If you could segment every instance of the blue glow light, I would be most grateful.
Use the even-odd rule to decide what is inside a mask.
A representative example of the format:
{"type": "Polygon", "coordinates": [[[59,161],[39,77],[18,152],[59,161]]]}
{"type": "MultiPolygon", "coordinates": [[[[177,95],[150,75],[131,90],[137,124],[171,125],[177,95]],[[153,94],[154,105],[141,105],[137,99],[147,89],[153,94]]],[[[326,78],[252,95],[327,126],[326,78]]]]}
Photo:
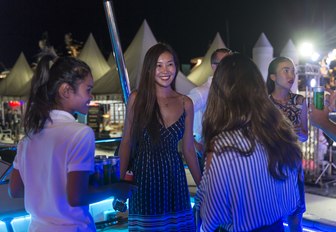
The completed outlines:
{"type": "MultiPolygon", "coordinates": [[[[90,211],[93,217],[97,220],[94,221],[97,222],[104,220],[107,220],[107,217],[113,215],[114,209],[113,211],[112,205],[113,197],[104,200],[96,203],[90,204],[90,211]]],[[[31,215],[23,215],[15,218],[10,222],[15,231],[26,231],[29,225],[31,219],[31,215]]],[[[308,228],[307,227],[303,227],[303,231],[306,232],[321,232],[321,230],[308,228]]],[[[192,206],[193,208],[195,204],[194,197],[190,197],[191,208],[192,206]]],[[[5,223],[4,223],[0,221],[0,231],[2,231],[1,229],[6,227],[5,223]]],[[[284,227],[288,232],[288,223],[283,223],[284,227]]]]}
{"type": "MultiPolygon", "coordinates": [[[[303,227],[303,231],[306,232],[321,232],[318,230],[314,230],[303,227]]],[[[284,227],[288,227],[288,223],[284,223],[286,222],[283,223],[284,227]]]]}

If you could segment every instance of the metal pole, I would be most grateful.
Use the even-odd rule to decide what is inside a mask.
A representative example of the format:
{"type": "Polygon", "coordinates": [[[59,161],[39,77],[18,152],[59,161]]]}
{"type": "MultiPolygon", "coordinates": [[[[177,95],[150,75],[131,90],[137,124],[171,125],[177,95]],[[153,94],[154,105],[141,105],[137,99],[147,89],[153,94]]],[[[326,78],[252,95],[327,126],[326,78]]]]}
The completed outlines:
{"type": "Polygon", "coordinates": [[[130,88],[128,74],[126,67],[120,43],[115,20],[113,11],[112,0],[105,0],[104,3],[104,7],[109,30],[113,51],[113,53],[116,63],[120,81],[123,93],[123,96],[125,104],[127,104],[128,98],[130,94],[130,88]]]}

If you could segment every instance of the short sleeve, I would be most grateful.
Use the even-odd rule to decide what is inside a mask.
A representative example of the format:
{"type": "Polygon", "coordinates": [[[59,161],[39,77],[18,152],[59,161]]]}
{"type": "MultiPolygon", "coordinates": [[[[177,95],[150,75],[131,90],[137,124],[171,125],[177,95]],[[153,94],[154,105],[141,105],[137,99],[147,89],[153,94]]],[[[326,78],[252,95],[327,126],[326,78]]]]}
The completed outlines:
{"type": "Polygon", "coordinates": [[[22,148],[23,144],[25,139],[24,139],[22,140],[18,143],[15,157],[13,163],[13,167],[18,170],[22,169],[21,168],[20,164],[21,164],[20,160],[21,161],[22,154],[21,156],[22,148]]]}
{"type": "Polygon", "coordinates": [[[95,143],[95,138],[93,130],[89,127],[86,126],[82,128],[84,129],[78,131],[74,136],[72,140],[71,145],[70,153],[68,159],[68,168],[67,172],[76,171],[88,171],[93,172],[94,170],[94,165],[95,143]]]}

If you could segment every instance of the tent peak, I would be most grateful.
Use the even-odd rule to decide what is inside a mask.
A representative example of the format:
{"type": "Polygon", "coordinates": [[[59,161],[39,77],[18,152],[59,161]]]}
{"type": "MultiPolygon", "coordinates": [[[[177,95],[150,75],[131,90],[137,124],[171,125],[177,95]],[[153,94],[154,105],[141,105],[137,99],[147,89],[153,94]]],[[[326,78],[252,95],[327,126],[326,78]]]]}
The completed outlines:
{"type": "Polygon", "coordinates": [[[254,48],[263,47],[272,47],[271,43],[269,41],[264,33],[262,32],[255,45],[254,44],[254,48]]]}

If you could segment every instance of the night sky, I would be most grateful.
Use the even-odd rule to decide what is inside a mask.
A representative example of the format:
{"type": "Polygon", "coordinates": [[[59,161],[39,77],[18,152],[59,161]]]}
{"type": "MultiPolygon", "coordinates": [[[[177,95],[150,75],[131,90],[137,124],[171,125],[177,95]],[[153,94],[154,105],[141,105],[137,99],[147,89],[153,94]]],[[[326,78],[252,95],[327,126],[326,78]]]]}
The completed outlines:
{"type": "MultiPolygon", "coordinates": [[[[322,54],[336,47],[336,1],[330,0],[215,0],[172,0],[168,1],[152,0],[114,0],[113,4],[122,47],[125,51],[145,18],[157,40],[171,44],[178,54],[182,63],[189,63],[191,58],[204,55],[215,36],[219,32],[225,44],[233,50],[252,56],[252,48],[263,31],[274,48],[274,55],[277,56],[290,38],[296,45],[305,39],[315,43],[317,48],[322,54]]],[[[103,54],[107,57],[112,50],[102,0],[58,0],[54,1],[38,0],[0,0],[0,60],[7,68],[11,68],[22,51],[30,63],[34,61],[39,50],[38,43],[44,31],[48,32],[50,42],[58,51],[64,47],[64,33],[72,32],[74,40],[85,42],[91,32],[103,54]]]]}

